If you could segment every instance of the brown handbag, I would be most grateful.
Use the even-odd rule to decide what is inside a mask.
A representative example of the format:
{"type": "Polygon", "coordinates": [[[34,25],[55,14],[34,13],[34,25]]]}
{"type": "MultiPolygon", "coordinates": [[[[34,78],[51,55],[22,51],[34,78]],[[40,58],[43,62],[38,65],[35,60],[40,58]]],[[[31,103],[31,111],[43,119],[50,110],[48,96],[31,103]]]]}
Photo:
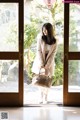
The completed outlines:
{"type": "Polygon", "coordinates": [[[44,87],[50,87],[52,84],[52,78],[46,75],[44,75],[42,74],[41,76],[40,71],[38,76],[36,76],[36,80],[35,85],[38,85],[44,87]]]}

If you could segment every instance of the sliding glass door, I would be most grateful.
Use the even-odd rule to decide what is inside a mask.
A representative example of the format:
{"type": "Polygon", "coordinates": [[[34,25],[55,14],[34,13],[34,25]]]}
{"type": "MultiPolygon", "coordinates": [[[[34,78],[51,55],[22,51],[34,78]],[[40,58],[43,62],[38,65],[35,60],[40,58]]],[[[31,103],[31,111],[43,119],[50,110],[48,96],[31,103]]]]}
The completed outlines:
{"type": "Polygon", "coordinates": [[[64,13],[65,17],[64,26],[64,105],[80,105],[80,14],[79,16],[80,12],[80,5],[76,4],[65,4],[65,9],[64,13]]]}
{"type": "Polygon", "coordinates": [[[15,105],[19,106],[23,105],[23,0],[0,0],[0,106],[10,106],[15,105]]]}

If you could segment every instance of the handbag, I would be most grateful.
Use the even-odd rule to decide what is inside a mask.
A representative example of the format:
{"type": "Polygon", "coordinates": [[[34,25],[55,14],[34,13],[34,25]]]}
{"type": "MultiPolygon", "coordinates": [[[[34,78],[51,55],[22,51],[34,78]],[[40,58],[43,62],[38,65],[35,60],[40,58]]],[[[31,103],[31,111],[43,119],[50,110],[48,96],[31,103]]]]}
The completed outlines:
{"type": "Polygon", "coordinates": [[[45,75],[41,74],[40,75],[40,71],[39,73],[36,77],[36,82],[33,84],[38,85],[44,87],[50,87],[52,84],[52,78],[44,74],[45,75]]]}

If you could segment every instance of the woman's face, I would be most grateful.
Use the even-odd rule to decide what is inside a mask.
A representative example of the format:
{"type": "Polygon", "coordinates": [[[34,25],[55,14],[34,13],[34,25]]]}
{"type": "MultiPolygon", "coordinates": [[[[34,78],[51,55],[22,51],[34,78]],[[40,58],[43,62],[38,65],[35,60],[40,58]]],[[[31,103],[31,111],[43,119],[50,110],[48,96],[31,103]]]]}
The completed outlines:
{"type": "Polygon", "coordinates": [[[44,35],[48,35],[48,33],[45,27],[43,27],[43,31],[44,35]]]}

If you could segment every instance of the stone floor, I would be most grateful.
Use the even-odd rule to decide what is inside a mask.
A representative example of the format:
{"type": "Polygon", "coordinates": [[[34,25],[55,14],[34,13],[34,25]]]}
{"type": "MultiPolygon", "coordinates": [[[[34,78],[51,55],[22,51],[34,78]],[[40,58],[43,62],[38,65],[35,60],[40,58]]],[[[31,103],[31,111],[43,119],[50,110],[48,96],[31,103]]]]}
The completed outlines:
{"type": "MultiPolygon", "coordinates": [[[[40,87],[39,87],[32,85],[26,85],[25,83],[24,88],[24,104],[39,104],[41,100],[41,91],[40,87]]],[[[58,103],[62,104],[63,102],[63,86],[53,86],[49,89],[48,96],[48,104],[53,104],[58,103]]]]}

